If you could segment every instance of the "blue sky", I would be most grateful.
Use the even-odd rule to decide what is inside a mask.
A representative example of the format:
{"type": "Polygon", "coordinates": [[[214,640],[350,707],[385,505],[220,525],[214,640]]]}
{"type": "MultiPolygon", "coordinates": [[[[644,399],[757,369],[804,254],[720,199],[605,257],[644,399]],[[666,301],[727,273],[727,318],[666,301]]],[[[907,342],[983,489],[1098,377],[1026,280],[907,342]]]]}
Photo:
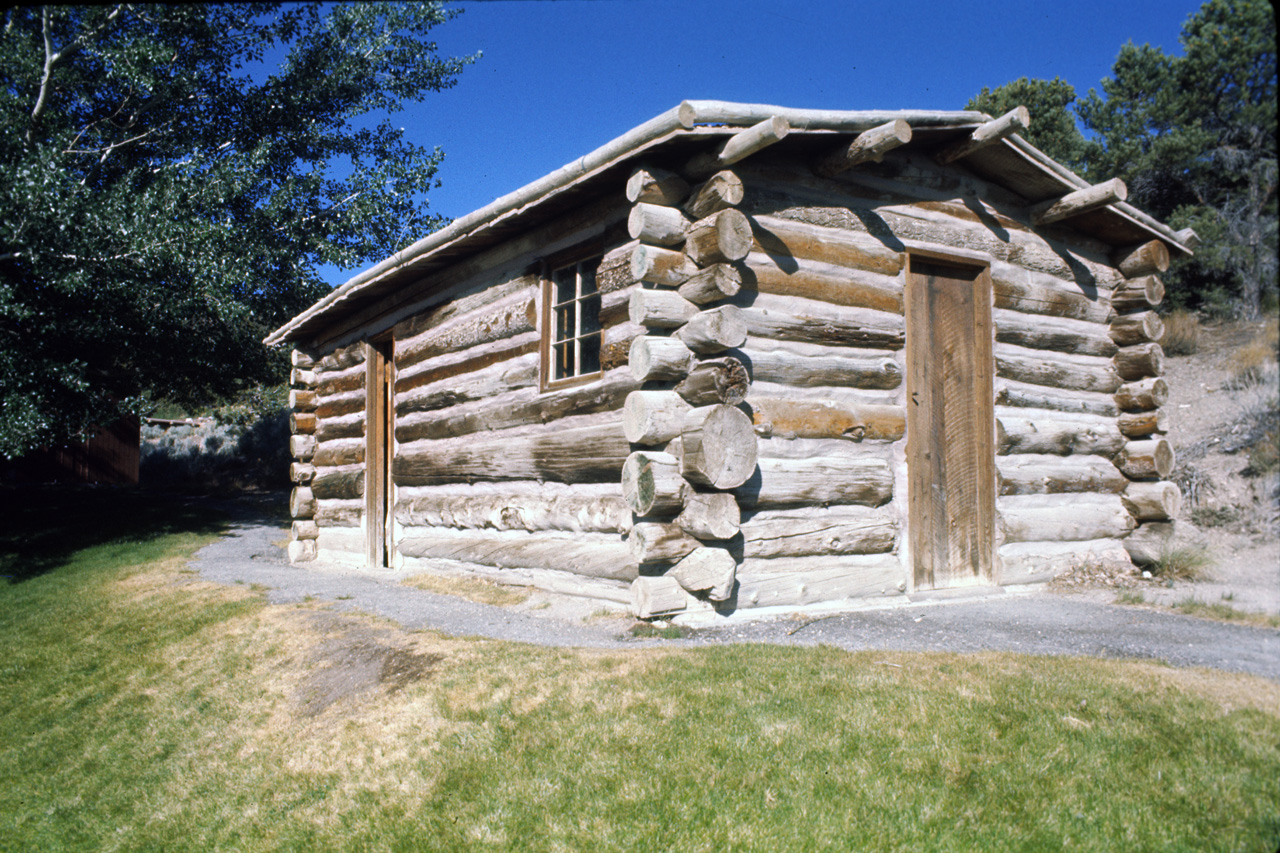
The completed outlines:
{"type": "MultiPolygon", "coordinates": [[[[429,195],[431,211],[457,218],[560,167],[685,99],[709,99],[831,109],[959,109],[984,86],[995,87],[1022,76],[1065,79],[1082,94],[1106,76],[1124,42],[1149,43],[1178,54],[1181,25],[1201,6],[1199,0],[1030,0],[975,3],[928,0],[770,2],[754,0],[489,0],[460,3],[464,13],[434,31],[442,56],[484,52],[451,90],[433,95],[392,118],[418,143],[443,148],[442,186],[429,195]]],[[[360,270],[329,269],[328,280],[338,285],[360,270]]]]}

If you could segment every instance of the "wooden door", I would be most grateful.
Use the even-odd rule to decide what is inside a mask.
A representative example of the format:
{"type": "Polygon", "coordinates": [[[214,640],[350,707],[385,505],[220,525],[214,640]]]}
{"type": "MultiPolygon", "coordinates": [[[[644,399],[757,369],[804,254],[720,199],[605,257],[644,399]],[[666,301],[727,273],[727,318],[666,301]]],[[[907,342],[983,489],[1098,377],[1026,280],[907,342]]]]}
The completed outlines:
{"type": "Polygon", "coordinates": [[[387,567],[394,552],[392,540],[393,518],[393,494],[391,472],[394,442],[393,423],[394,400],[393,363],[393,341],[389,336],[368,342],[366,356],[366,427],[365,536],[367,565],[376,568],[387,567]]]}
{"type": "Polygon", "coordinates": [[[916,589],[932,589],[991,581],[993,575],[995,492],[991,282],[987,268],[911,254],[909,261],[906,296],[907,327],[908,471],[909,539],[916,589]]]}

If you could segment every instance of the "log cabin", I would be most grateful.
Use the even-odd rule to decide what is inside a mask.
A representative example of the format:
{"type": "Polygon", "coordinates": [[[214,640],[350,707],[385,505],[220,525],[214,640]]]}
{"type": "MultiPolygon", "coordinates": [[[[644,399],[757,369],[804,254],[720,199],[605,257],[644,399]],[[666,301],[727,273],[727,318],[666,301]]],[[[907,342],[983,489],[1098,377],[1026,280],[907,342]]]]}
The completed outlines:
{"type": "Polygon", "coordinates": [[[1175,232],[1127,203],[1122,181],[1091,185],[1020,137],[1031,119],[1024,107],[998,117],[967,111],[828,111],[688,100],[554,172],[456,221],[349,280],[265,339],[269,345],[293,345],[291,560],[341,562],[377,570],[455,572],[625,604],[639,617],[903,601],[930,591],[1038,583],[1089,559],[1151,560],[1170,535],[1180,500],[1164,430],[1159,276],[1174,257],[1192,252],[1194,232],[1175,232]]]}

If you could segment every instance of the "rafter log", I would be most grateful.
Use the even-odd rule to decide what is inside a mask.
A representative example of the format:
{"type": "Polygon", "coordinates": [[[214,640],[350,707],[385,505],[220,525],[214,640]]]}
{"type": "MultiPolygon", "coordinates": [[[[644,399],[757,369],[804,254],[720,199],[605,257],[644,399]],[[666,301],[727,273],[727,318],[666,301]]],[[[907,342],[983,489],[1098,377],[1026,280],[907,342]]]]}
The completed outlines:
{"type": "Polygon", "coordinates": [[[909,142],[913,133],[907,122],[899,118],[889,122],[858,134],[852,141],[837,148],[815,162],[812,167],[814,173],[822,177],[831,177],[866,162],[879,162],[887,152],[909,142]]]}
{"type": "Polygon", "coordinates": [[[1031,208],[1031,218],[1036,225],[1046,225],[1084,214],[1113,203],[1127,199],[1127,188],[1122,180],[1114,178],[1108,181],[1069,193],[1057,199],[1044,202],[1031,208]]]}
{"type": "Polygon", "coordinates": [[[1016,133],[1024,132],[1030,127],[1030,114],[1025,106],[1019,106],[1009,112],[976,128],[966,139],[945,148],[936,155],[937,162],[946,165],[972,154],[979,150],[1016,133]]]}
{"type": "Polygon", "coordinates": [[[740,161],[782,140],[791,131],[788,121],[778,116],[773,116],[737,133],[724,143],[716,153],[703,153],[692,158],[685,167],[686,174],[693,176],[709,175],[717,171],[740,161]]]}

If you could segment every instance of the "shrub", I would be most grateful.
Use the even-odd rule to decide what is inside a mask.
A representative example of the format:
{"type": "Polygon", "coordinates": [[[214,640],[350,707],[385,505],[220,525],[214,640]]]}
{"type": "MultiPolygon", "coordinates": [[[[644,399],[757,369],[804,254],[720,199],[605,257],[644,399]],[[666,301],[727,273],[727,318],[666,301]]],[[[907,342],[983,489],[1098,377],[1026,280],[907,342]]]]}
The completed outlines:
{"type": "Polygon", "coordinates": [[[1155,564],[1151,565],[1150,570],[1154,576],[1167,580],[1200,580],[1206,578],[1208,569],[1213,563],[1207,552],[1201,548],[1184,546],[1163,548],[1155,564]]]}
{"type": "Polygon", "coordinates": [[[1164,317],[1164,332],[1159,342],[1167,355],[1189,355],[1198,351],[1201,326],[1198,315],[1190,311],[1180,309],[1172,312],[1164,317]]]}

